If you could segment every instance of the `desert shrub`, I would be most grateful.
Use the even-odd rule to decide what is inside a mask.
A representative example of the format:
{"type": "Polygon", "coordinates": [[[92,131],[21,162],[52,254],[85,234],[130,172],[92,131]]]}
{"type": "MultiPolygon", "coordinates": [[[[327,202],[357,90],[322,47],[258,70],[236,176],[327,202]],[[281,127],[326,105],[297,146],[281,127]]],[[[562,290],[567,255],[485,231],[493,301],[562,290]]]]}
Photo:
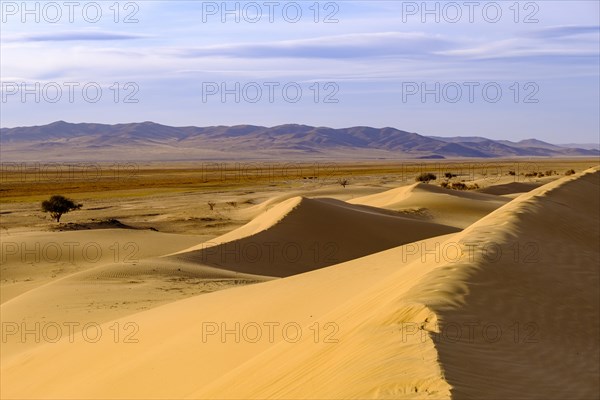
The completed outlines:
{"type": "Polygon", "coordinates": [[[535,177],[539,174],[536,172],[528,172],[530,173],[526,173],[525,176],[526,177],[535,177]]]}
{"type": "Polygon", "coordinates": [[[446,172],[444,175],[447,179],[451,179],[452,178],[457,177],[457,175],[450,172],[446,172]]]}
{"type": "Polygon", "coordinates": [[[455,190],[467,190],[467,188],[468,188],[466,184],[461,182],[453,182],[450,187],[455,190]]]}
{"type": "Polygon", "coordinates": [[[211,211],[215,209],[214,208],[216,205],[216,203],[212,201],[208,201],[207,203],[211,211]]]}
{"type": "Polygon", "coordinates": [[[438,179],[437,178],[437,176],[435,174],[431,173],[422,173],[414,179],[416,180],[414,181],[421,182],[427,182],[438,179]]]}
{"type": "Polygon", "coordinates": [[[550,176],[555,175],[558,173],[554,170],[547,170],[546,172],[545,170],[545,175],[550,176]]]}
{"type": "Polygon", "coordinates": [[[57,221],[55,222],[59,222],[62,215],[71,211],[80,209],[82,206],[82,204],[77,204],[71,200],[63,196],[59,195],[52,195],[49,200],[46,200],[41,203],[42,211],[50,213],[51,217],[57,221]]]}
{"type": "Polygon", "coordinates": [[[517,175],[516,174],[515,171],[511,170],[509,172],[508,170],[508,175],[513,176],[517,175]]]}
{"type": "Polygon", "coordinates": [[[575,174],[575,170],[571,169],[569,171],[568,169],[565,173],[565,175],[569,176],[570,175],[575,174]]]}
{"type": "Polygon", "coordinates": [[[341,186],[345,188],[349,183],[349,180],[347,179],[342,179],[338,180],[338,182],[341,186]]]}
{"type": "Polygon", "coordinates": [[[545,173],[540,172],[538,172],[537,176],[540,177],[546,176],[543,174],[545,173]]]}
{"type": "Polygon", "coordinates": [[[232,207],[237,208],[238,204],[236,201],[230,201],[226,203],[232,207]]]}
{"type": "Polygon", "coordinates": [[[478,184],[477,183],[471,184],[473,185],[468,185],[463,182],[453,182],[455,183],[441,182],[440,186],[448,189],[457,190],[475,190],[480,188],[478,184]]]}

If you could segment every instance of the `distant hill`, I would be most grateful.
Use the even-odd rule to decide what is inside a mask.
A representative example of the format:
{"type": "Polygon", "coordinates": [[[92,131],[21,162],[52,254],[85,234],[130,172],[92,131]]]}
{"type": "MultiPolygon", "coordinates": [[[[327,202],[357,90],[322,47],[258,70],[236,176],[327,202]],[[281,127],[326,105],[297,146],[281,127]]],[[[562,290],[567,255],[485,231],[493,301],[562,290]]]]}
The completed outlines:
{"type": "Polygon", "coordinates": [[[591,149],[600,150],[600,143],[569,143],[565,144],[557,144],[562,147],[573,148],[591,149]]]}
{"type": "Polygon", "coordinates": [[[353,127],[340,129],[291,124],[269,127],[248,125],[197,127],[173,127],[150,122],[119,124],[70,123],[59,121],[47,125],[0,129],[1,154],[3,161],[25,160],[160,160],[258,158],[299,158],[303,157],[324,158],[404,158],[425,159],[466,157],[473,158],[556,156],[599,156],[600,152],[596,149],[574,148],[554,145],[533,139],[519,142],[497,141],[479,137],[457,137],[453,138],[429,137],[392,128],[353,127]]]}

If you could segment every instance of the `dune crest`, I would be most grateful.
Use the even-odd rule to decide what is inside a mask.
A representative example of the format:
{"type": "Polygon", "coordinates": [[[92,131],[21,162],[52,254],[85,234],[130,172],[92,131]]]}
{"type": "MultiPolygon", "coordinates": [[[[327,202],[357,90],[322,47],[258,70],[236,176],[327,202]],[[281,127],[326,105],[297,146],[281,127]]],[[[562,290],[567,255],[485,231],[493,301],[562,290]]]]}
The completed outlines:
{"type": "Polygon", "coordinates": [[[414,210],[424,215],[434,222],[463,229],[506,203],[511,199],[493,195],[481,193],[460,191],[443,188],[436,185],[418,182],[411,185],[392,189],[384,192],[357,198],[350,200],[349,203],[360,204],[393,210],[410,212],[414,210]]]}
{"type": "Polygon", "coordinates": [[[284,200],[271,207],[270,204],[263,205],[254,206],[261,210],[261,213],[249,222],[241,227],[218,237],[209,242],[194,246],[189,248],[170,255],[180,254],[202,249],[216,245],[218,243],[225,243],[241,239],[261,232],[270,228],[278,223],[295,208],[302,202],[302,197],[298,196],[284,200]]]}
{"type": "Polygon", "coordinates": [[[434,339],[445,378],[452,387],[452,397],[489,399],[502,398],[591,398],[599,393],[600,355],[597,338],[600,334],[598,318],[600,291],[599,285],[600,201],[600,170],[593,168],[582,173],[550,183],[523,195],[479,221],[455,236],[452,240],[482,249],[486,246],[495,248],[495,255],[475,254],[474,259],[465,258],[432,271],[425,280],[414,288],[414,295],[436,312],[440,321],[439,329],[448,335],[437,335],[434,339]],[[454,293],[451,297],[428,297],[434,291],[454,293]],[[461,327],[461,335],[447,336],[457,327],[461,327]]]}
{"type": "Polygon", "coordinates": [[[186,263],[209,266],[242,273],[274,277],[285,277],[344,262],[408,243],[444,234],[457,232],[459,228],[404,217],[400,214],[367,206],[353,205],[334,199],[311,199],[302,197],[291,199],[282,203],[235,231],[168,258],[186,263]]]}

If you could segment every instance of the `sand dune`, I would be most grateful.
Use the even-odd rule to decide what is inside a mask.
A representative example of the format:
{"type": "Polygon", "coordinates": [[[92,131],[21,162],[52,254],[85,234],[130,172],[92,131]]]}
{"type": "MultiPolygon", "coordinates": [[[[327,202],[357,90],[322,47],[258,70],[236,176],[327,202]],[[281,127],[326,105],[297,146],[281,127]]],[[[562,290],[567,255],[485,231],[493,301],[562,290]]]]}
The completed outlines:
{"type": "Polygon", "coordinates": [[[370,207],[352,205],[335,199],[311,199],[296,197],[283,202],[239,229],[169,258],[185,262],[211,266],[227,270],[250,274],[277,277],[289,276],[358,258],[404,244],[431,237],[458,231],[458,228],[407,218],[395,213],[370,207]]]}
{"type": "Polygon", "coordinates": [[[597,339],[600,335],[599,315],[600,215],[600,174],[597,168],[581,175],[551,183],[521,196],[456,236],[455,240],[466,241],[479,246],[495,241],[502,256],[480,257],[473,262],[462,262],[436,270],[419,289],[425,293],[434,288],[451,292],[462,286],[465,292],[454,306],[448,301],[427,301],[442,322],[439,328],[451,332],[453,326],[465,326],[476,321],[478,328],[471,341],[464,335],[458,342],[439,336],[436,345],[446,381],[453,387],[452,393],[455,398],[556,398],[594,398],[599,394],[600,352],[597,339]],[[496,329],[501,329],[502,333],[496,341],[496,329]],[[489,327],[487,334],[482,330],[489,327]]]}
{"type": "Polygon", "coordinates": [[[143,230],[115,229],[102,229],[98,230],[61,232],[30,232],[5,235],[0,235],[0,245],[2,249],[2,277],[4,281],[2,287],[1,302],[3,303],[29,290],[80,271],[109,263],[121,262],[134,263],[140,259],[163,255],[165,251],[175,251],[188,246],[198,240],[194,235],[175,235],[143,230]]]}
{"type": "Polygon", "coordinates": [[[349,203],[366,205],[405,212],[409,214],[426,217],[437,223],[453,226],[463,229],[504,204],[511,199],[482,193],[459,191],[447,189],[432,184],[420,183],[410,185],[397,188],[385,192],[357,198],[350,200],[349,203]]]}
{"type": "Polygon", "coordinates": [[[525,183],[527,182],[511,182],[505,184],[493,185],[479,190],[478,193],[483,193],[497,195],[505,195],[519,193],[523,193],[528,192],[542,185],[541,183],[533,182],[525,183]]]}
{"type": "MultiPolygon", "coordinates": [[[[592,398],[599,393],[599,284],[600,171],[595,169],[550,183],[505,204],[462,231],[425,239],[303,274],[181,300],[101,325],[104,335],[94,343],[81,336],[42,345],[2,358],[2,396],[12,398],[332,398],[592,398]],[[121,326],[131,322],[136,328],[137,344],[115,339],[111,328],[121,326]]],[[[358,208],[332,201],[304,199],[290,203],[277,224],[257,225],[244,240],[278,229],[287,236],[308,225],[310,233],[328,229],[319,219],[361,222],[337,227],[348,235],[344,240],[368,240],[375,233],[369,230],[369,222],[391,235],[398,232],[396,218],[369,208],[358,208]]],[[[477,198],[489,208],[507,200],[474,193],[446,193],[414,185],[391,194],[388,207],[405,206],[419,196],[431,206],[441,203],[442,197],[457,207],[463,224],[484,209],[468,213],[464,206],[477,198]]]]}
{"type": "MultiPolygon", "coordinates": [[[[84,253],[68,260],[71,266],[58,277],[51,275],[37,286],[27,285],[28,292],[2,305],[3,320],[23,323],[28,326],[49,320],[60,325],[73,321],[81,321],[75,332],[87,323],[101,323],[194,295],[269,280],[271,276],[286,276],[315,269],[389,248],[420,238],[456,231],[454,228],[403,218],[392,212],[361,206],[352,206],[337,200],[312,200],[295,197],[274,205],[246,225],[216,239],[214,243],[225,243],[211,247],[211,243],[203,243],[200,250],[195,246],[172,257],[155,257],[159,252],[189,244],[193,237],[177,241],[178,235],[165,235],[149,231],[128,231],[118,232],[128,245],[115,248],[113,241],[116,231],[93,231],[60,233],[58,238],[71,239],[78,237],[80,243],[104,244],[102,255],[88,264],[84,253]],[[362,229],[372,233],[366,241],[359,233],[362,229]],[[257,250],[264,252],[258,257],[244,249],[257,250]],[[66,310],[64,304],[70,305],[66,310]]],[[[56,263],[23,265],[16,253],[9,262],[7,275],[16,277],[39,268],[48,268],[48,274],[56,273],[56,263]]],[[[17,353],[39,344],[31,341],[20,343],[19,337],[11,337],[2,353],[6,356],[17,353]]],[[[31,248],[43,238],[47,241],[57,237],[50,235],[29,234],[21,236],[30,241],[27,248],[31,248]]]]}
{"type": "Polygon", "coordinates": [[[304,347],[279,345],[232,371],[207,389],[200,390],[193,395],[201,397],[301,398],[308,384],[314,397],[371,397],[376,398],[432,396],[439,399],[449,394],[454,398],[593,398],[600,390],[598,380],[600,355],[597,340],[600,330],[598,318],[599,283],[600,172],[589,172],[583,176],[556,182],[521,197],[442,243],[442,248],[461,243],[475,249],[458,260],[424,263],[421,259],[404,268],[408,270],[416,265],[429,271],[423,279],[402,273],[390,278],[328,317],[344,324],[339,327],[345,334],[335,348],[319,348],[304,341],[304,347]],[[440,376],[433,375],[434,368],[430,365],[421,370],[429,360],[432,338],[441,370],[440,376]],[[409,375],[402,367],[409,362],[418,372],[412,378],[410,386],[402,379],[409,375]],[[404,332],[404,343],[389,341],[393,326],[404,332]],[[502,249],[502,256],[493,256],[476,250],[494,245],[502,249]],[[412,278],[413,286],[403,293],[400,276],[412,278]],[[273,365],[284,366],[270,375],[266,370],[273,365]],[[420,345],[419,351],[410,352],[410,344],[420,345]],[[360,386],[364,382],[373,385],[370,390],[360,386]],[[516,254],[515,244],[521,245],[520,253],[516,254]],[[430,336],[421,336],[427,330],[430,336]]]}
{"type": "MultiPolygon", "coordinates": [[[[139,327],[138,344],[114,343],[111,337],[104,337],[99,342],[91,344],[75,336],[75,343],[62,342],[41,347],[8,360],[2,372],[4,394],[34,397],[44,394],[52,397],[95,397],[178,398],[190,396],[251,359],[272,348],[283,345],[302,350],[283,338],[282,328],[286,323],[299,324],[303,333],[302,352],[316,347],[337,351],[346,340],[343,321],[338,319],[337,309],[344,311],[357,305],[362,293],[375,291],[393,276],[404,277],[392,280],[405,289],[428,271],[417,263],[410,264],[409,260],[418,258],[418,252],[407,251],[402,247],[389,250],[379,254],[280,280],[213,293],[177,302],[123,319],[119,323],[135,322],[139,327]],[[203,342],[203,324],[224,323],[230,330],[237,322],[242,326],[256,322],[265,329],[260,340],[253,343],[241,340],[238,344],[231,335],[223,342],[220,335],[212,335],[203,342]],[[15,378],[21,373],[22,362],[35,354],[37,362],[28,366],[31,374],[38,377],[32,386],[15,378]],[[271,343],[265,324],[270,322],[280,323],[271,343]],[[77,368],[79,357],[95,360],[91,369],[77,368]],[[320,341],[315,343],[309,326],[319,323],[320,341]],[[160,358],[150,372],[148,356],[160,358]],[[47,357],[55,358],[54,367],[50,368],[42,361],[47,357]],[[328,321],[340,326],[337,330],[324,326],[328,321]],[[397,262],[406,256],[407,267],[400,267],[397,262]],[[63,380],[65,376],[72,376],[67,386],[63,380]],[[327,339],[340,343],[327,343],[325,335],[333,335],[327,339]],[[365,263],[373,256],[377,263],[365,263]]],[[[439,367],[436,372],[435,354],[431,340],[425,345],[414,341],[408,344],[414,358],[421,359],[421,348],[428,346],[431,372],[425,366],[424,370],[439,381],[439,367]]],[[[380,333],[390,342],[403,345],[398,339],[397,327],[393,325],[380,333]]],[[[347,384],[347,391],[361,391],[344,381],[331,390],[347,384]]],[[[366,307],[378,307],[378,299],[371,298],[366,307]]],[[[407,373],[415,367],[408,362],[402,370],[407,373]]],[[[362,305],[352,313],[365,314],[362,305]]],[[[395,297],[401,294],[387,291],[386,295],[395,297]]],[[[428,245],[439,239],[429,239],[428,245]]]]}
{"type": "Polygon", "coordinates": [[[302,198],[297,196],[286,198],[281,196],[277,196],[251,208],[246,213],[254,216],[252,220],[243,226],[218,237],[208,243],[203,243],[178,252],[175,254],[187,253],[191,251],[199,250],[221,243],[234,241],[254,235],[270,228],[275,225],[302,202],[302,198]]]}
{"type": "MultiPolygon", "coordinates": [[[[189,274],[182,265],[174,266],[167,272],[156,267],[145,269],[146,261],[170,251],[178,250],[198,241],[197,236],[167,234],[145,230],[111,229],[63,232],[21,233],[2,236],[2,304],[0,308],[2,322],[10,321],[29,326],[49,322],[61,324],[79,320],[79,328],[89,322],[101,323],[191,295],[230,286],[238,280],[257,281],[252,278],[236,276],[234,281],[227,276],[204,283],[202,273],[189,274]]],[[[35,340],[22,341],[17,337],[3,339],[2,357],[39,345],[35,340]]],[[[163,270],[169,266],[161,263],[163,270]]]]}

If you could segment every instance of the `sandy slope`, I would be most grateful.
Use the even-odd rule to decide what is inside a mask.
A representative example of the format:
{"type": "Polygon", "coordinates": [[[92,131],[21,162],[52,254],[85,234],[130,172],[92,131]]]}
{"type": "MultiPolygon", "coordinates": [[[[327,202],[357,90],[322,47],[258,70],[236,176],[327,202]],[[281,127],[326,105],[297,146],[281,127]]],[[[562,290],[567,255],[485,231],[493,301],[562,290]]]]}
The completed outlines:
{"type": "Polygon", "coordinates": [[[428,217],[437,223],[454,226],[460,228],[464,228],[503,205],[511,199],[488,194],[451,190],[440,187],[433,184],[416,183],[411,185],[397,188],[387,191],[353,199],[349,203],[366,205],[394,210],[415,211],[417,215],[428,217]]]}
{"type": "MultiPolygon", "coordinates": [[[[375,290],[392,276],[404,276],[393,281],[407,288],[428,270],[415,263],[408,272],[398,265],[398,260],[417,258],[417,253],[410,255],[402,248],[396,248],[376,255],[280,280],[200,296],[167,305],[121,320],[120,325],[134,321],[139,327],[138,344],[115,344],[110,332],[97,343],[87,343],[76,335],[74,343],[63,342],[47,345],[9,360],[4,365],[2,373],[4,395],[38,396],[42,394],[52,397],[108,397],[113,396],[146,398],[185,397],[206,386],[231,370],[268,350],[282,345],[304,351],[316,348],[336,350],[347,341],[344,326],[335,310],[356,306],[363,292],[375,290]],[[264,330],[262,337],[255,343],[241,340],[237,344],[232,334],[222,341],[220,335],[211,335],[203,342],[203,323],[225,323],[228,329],[234,328],[236,322],[243,326],[249,323],[258,323],[264,330]],[[300,344],[288,343],[283,338],[283,324],[294,323],[301,326],[304,340],[300,344]],[[36,377],[34,383],[16,379],[22,373],[23,361],[35,357],[35,365],[27,362],[30,373],[36,377]],[[270,322],[281,323],[274,333],[272,344],[265,324],[270,322]],[[320,322],[320,340],[314,344],[314,332],[308,328],[316,322],[320,322]],[[82,369],[77,366],[84,358],[95,362],[88,368],[82,369]],[[329,321],[338,324],[339,328],[324,328],[329,321]],[[327,339],[336,340],[341,343],[326,343],[325,335],[333,335],[327,339]],[[372,257],[383,262],[371,263],[363,262],[372,257]],[[54,359],[52,369],[44,362],[50,358],[54,359]],[[70,376],[68,384],[63,380],[70,376]]],[[[432,342],[425,345],[414,341],[408,344],[416,358],[421,359],[421,348],[429,346],[429,365],[431,369],[429,381],[439,381],[439,370],[436,366],[432,342]]],[[[390,341],[402,346],[396,324],[380,332],[390,341]]],[[[377,299],[370,299],[366,307],[377,305],[377,299]]],[[[365,310],[359,306],[354,312],[364,316],[365,310]]],[[[405,374],[414,369],[414,365],[406,364],[405,374]]],[[[357,394],[361,391],[339,382],[357,394]]],[[[436,239],[430,239],[429,246],[436,239]]]]}
{"type": "Polygon", "coordinates": [[[113,229],[60,232],[31,232],[6,234],[0,235],[2,281],[1,302],[3,303],[18,295],[34,288],[77,272],[109,263],[121,262],[134,263],[141,259],[163,255],[167,251],[176,251],[198,241],[198,237],[191,235],[177,235],[154,232],[147,230],[113,229]]]}
{"type": "MultiPolygon", "coordinates": [[[[214,246],[202,251],[186,250],[177,257],[154,257],[162,252],[181,247],[195,239],[147,231],[123,230],[96,230],[48,234],[22,233],[19,248],[46,248],[50,244],[77,243],[71,255],[63,244],[61,263],[33,259],[33,254],[24,259],[17,251],[9,258],[1,276],[14,279],[22,275],[37,273],[34,287],[31,281],[5,285],[10,293],[16,292],[15,286],[28,293],[8,299],[2,306],[2,321],[13,321],[30,326],[49,321],[61,325],[75,321],[80,323],[73,331],[78,332],[87,323],[99,324],[173,301],[199,294],[269,280],[269,276],[286,276],[355,258],[417,239],[457,231],[453,228],[404,218],[392,212],[361,206],[353,206],[331,199],[312,200],[296,197],[272,205],[248,224],[215,240],[228,244],[214,246]],[[96,259],[94,251],[80,251],[90,243],[99,247],[101,254],[96,259]],[[256,249],[263,253],[258,258],[251,252],[256,249]],[[57,264],[70,267],[65,270],[57,268],[57,264]],[[365,240],[361,232],[370,233],[365,240]],[[88,253],[95,257],[90,262],[88,253]],[[117,236],[122,243],[115,241],[117,236]]],[[[2,356],[10,356],[40,344],[33,340],[22,341],[17,334],[5,339],[2,356]]]]}
{"type": "MultiPolygon", "coordinates": [[[[600,392],[598,381],[600,356],[597,339],[600,334],[599,314],[600,217],[600,173],[596,171],[577,178],[569,178],[524,195],[443,243],[441,248],[468,243],[474,251],[465,254],[459,262],[450,256],[438,263],[419,260],[404,268],[420,267],[431,271],[420,281],[406,272],[390,278],[328,317],[340,323],[343,335],[337,348],[318,349],[306,343],[302,349],[292,346],[273,348],[234,370],[210,386],[195,393],[200,397],[253,397],[301,398],[308,384],[310,396],[319,397],[403,397],[413,385],[415,397],[420,397],[419,392],[439,398],[448,392],[441,380],[451,386],[450,394],[455,398],[592,398],[600,392]],[[427,363],[429,338],[434,340],[442,373],[436,380],[431,379],[431,365],[422,368],[427,363]],[[409,348],[416,326],[433,334],[420,340],[420,361],[409,348]],[[402,344],[389,339],[390,324],[398,326],[408,337],[402,344]],[[500,256],[477,251],[491,244],[499,246],[504,252],[500,256]],[[404,364],[409,363],[418,373],[411,377],[411,386],[406,386],[404,364]],[[401,278],[412,278],[412,287],[403,293],[401,278]],[[520,252],[515,254],[515,242],[520,246],[520,252]],[[276,372],[268,369],[277,364],[276,372]]],[[[383,254],[373,256],[384,262],[383,254]]]]}
{"type": "Polygon", "coordinates": [[[506,195],[518,193],[523,193],[528,192],[542,185],[541,183],[535,182],[509,182],[511,183],[498,184],[483,188],[478,191],[480,193],[492,194],[497,195],[506,195]]]}
{"type": "MultiPolygon", "coordinates": [[[[173,267],[168,276],[160,275],[160,271],[151,272],[144,269],[144,260],[186,247],[199,240],[196,236],[168,234],[144,230],[116,229],[101,229],[68,232],[27,232],[2,236],[2,277],[0,314],[2,322],[15,322],[29,326],[50,322],[61,324],[76,321],[80,324],[75,330],[87,323],[101,323],[191,295],[218,289],[218,286],[230,286],[228,280],[213,281],[203,287],[202,276],[189,276],[173,267]],[[115,271],[113,275],[100,273],[100,271],[115,271]]],[[[33,340],[22,341],[16,337],[5,337],[2,343],[1,353],[3,357],[40,344],[33,340]]]]}
{"type": "Polygon", "coordinates": [[[480,257],[473,262],[462,262],[436,270],[419,289],[425,293],[434,288],[450,292],[463,285],[466,294],[457,298],[460,302],[454,306],[448,301],[428,302],[442,322],[440,328],[448,332],[448,336],[437,336],[436,345],[447,382],[453,386],[452,393],[455,398],[557,398],[598,398],[600,391],[600,351],[597,339],[600,335],[599,313],[600,309],[600,172],[596,171],[548,184],[516,199],[456,236],[454,240],[465,241],[482,246],[492,240],[500,246],[501,256],[480,257]],[[463,329],[463,337],[457,343],[452,332],[454,326],[464,327],[476,323],[472,337],[463,329]],[[496,340],[498,328],[503,332],[496,340]]]}
{"type": "MultiPolygon", "coordinates": [[[[268,282],[185,299],[117,320],[120,325],[135,322],[137,343],[115,342],[110,322],[102,325],[104,336],[94,344],[76,335],[72,343],[65,338],[57,343],[48,343],[2,359],[2,397],[19,398],[364,398],[586,398],[598,396],[598,311],[600,174],[597,170],[558,180],[519,197],[460,232],[394,248],[323,269],[268,282]],[[484,335],[479,327],[493,324],[503,330],[497,340],[489,328],[484,335]],[[494,259],[489,248],[502,248],[502,255],[494,259]],[[295,327],[284,334],[285,323],[295,327]],[[518,335],[510,328],[519,323],[518,335]],[[274,327],[272,341],[267,326],[274,327]],[[219,330],[207,336],[208,328],[219,330]],[[223,327],[233,331],[223,336],[223,327]]],[[[461,206],[480,195],[458,196],[461,206]]],[[[398,203],[420,194],[418,186],[398,203]]],[[[482,209],[469,214],[462,210],[463,223],[482,209]]]]}
{"type": "Polygon", "coordinates": [[[370,207],[352,205],[335,199],[311,199],[296,197],[279,204],[246,225],[230,233],[176,255],[173,259],[249,274],[277,277],[285,277],[339,263],[433,236],[455,232],[457,228],[404,217],[396,213],[370,207]]]}

